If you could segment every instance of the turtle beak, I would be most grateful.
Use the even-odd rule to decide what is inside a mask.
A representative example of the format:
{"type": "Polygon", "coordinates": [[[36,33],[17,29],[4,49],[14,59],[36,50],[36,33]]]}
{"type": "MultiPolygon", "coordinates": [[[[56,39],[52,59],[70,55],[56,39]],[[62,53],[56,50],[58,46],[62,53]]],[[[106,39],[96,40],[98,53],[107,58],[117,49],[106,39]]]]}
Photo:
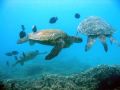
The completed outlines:
{"type": "Polygon", "coordinates": [[[20,38],[17,42],[17,44],[22,44],[28,41],[28,38],[26,37],[22,37],[24,38],[20,38]]]}

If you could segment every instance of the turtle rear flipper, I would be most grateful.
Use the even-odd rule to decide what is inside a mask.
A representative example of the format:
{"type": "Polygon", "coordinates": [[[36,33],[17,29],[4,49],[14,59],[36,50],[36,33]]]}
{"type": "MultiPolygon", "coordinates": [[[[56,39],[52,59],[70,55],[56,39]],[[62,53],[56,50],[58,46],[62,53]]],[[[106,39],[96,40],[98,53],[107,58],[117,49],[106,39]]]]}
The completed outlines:
{"type": "Polygon", "coordinates": [[[110,39],[111,45],[113,43],[120,47],[120,43],[114,38],[111,36],[110,35],[110,39]]]}
{"type": "Polygon", "coordinates": [[[106,36],[103,35],[99,37],[100,40],[103,46],[105,51],[107,52],[108,51],[108,47],[106,41],[106,36]]]}
{"type": "Polygon", "coordinates": [[[88,51],[92,46],[95,41],[96,37],[94,36],[88,36],[87,45],[85,47],[85,51],[88,51]]]}
{"type": "Polygon", "coordinates": [[[50,60],[56,56],[57,56],[64,46],[65,42],[64,41],[60,39],[58,42],[51,51],[45,58],[46,60],[50,60]]]}

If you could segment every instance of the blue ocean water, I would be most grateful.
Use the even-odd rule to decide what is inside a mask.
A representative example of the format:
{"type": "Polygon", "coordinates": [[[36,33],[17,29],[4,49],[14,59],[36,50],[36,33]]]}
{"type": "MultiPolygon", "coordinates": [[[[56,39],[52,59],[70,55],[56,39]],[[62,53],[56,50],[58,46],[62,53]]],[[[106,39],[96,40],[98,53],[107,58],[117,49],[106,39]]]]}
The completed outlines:
{"type": "Polygon", "coordinates": [[[21,25],[25,25],[26,31],[28,33],[32,31],[32,25],[36,25],[39,30],[42,29],[46,29],[51,28],[56,29],[60,29],[64,31],[70,35],[75,35],[77,30],[77,27],[82,20],[86,17],[91,16],[98,16],[103,18],[115,28],[116,32],[113,36],[119,41],[120,41],[120,9],[120,1],[118,0],[0,0],[0,37],[1,41],[0,46],[0,66],[1,70],[13,73],[19,72],[19,76],[24,73],[29,69],[33,71],[40,72],[41,68],[43,69],[42,72],[43,72],[45,68],[45,72],[51,70],[52,73],[67,73],[78,72],[83,68],[85,69],[91,66],[96,66],[102,64],[106,64],[110,65],[115,64],[120,64],[120,48],[113,44],[112,46],[109,41],[108,39],[107,42],[109,49],[107,53],[105,52],[101,43],[97,40],[92,48],[87,52],[84,51],[85,45],[87,41],[87,36],[81,34],[79,35],[82,39],[83,37],[83,42],[78,44],[74,44],[72,45],[68,48],[62,50],[59,55],[50,61],[47,61],[43,58],[47,55],[41,55],[35,58],[36,59],[25,63],[25,65],[23,66],[18,65],[14,68],[6,66],[6,61],[9,61],[10,63],[11,64],[15,62],[14,57],[9,57],[4,54],[12,50],[16,50],[20,52],[25,52],[33,50],[40,50],[38,51],[43,52],[45,51],[49,53],[52,48],[51,46],[47,46],[40,44],[35,44],[34,46],[30,46],[29,43],[27,43],[20,45],[16,44],[17,40],[19,39],[18,35],[21,30],[21,25]],[[58,20],[55,24],[51,24],[49,23],[49,19],[54,16],[58,16],[58,20]],[[75,13],[80,13],[80,19],[73,18],[75,13]],[[38,71],[35,69],[39,69],[38,71]]]}

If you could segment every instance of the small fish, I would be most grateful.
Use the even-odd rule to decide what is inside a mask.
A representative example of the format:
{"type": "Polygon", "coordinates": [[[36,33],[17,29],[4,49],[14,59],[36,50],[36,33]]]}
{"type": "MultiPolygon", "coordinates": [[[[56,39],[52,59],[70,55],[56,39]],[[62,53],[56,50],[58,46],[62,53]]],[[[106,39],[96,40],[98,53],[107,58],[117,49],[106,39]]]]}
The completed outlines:
{"type": "Polygon", "coordinates": [[[19,33],[19,37],[22,38],[26,37],[26,34],[24,25],[21,25],[21,29],[22,29],[19,33]]]}
{"type": "Polygon", "coordinates": [[[11,56],[18,55],[20,53],[17,51],[13,51],[5,53],[6,56],[11,56]]]}
{"type": "Polygon", "coordinates": [[[12,53],[10,52],[4,54],[7,56],[12,56],[12,53]]]}
{"type": "Polygon", "coordinates": [[[9,68],[10,64],[9,61],[6,61],[6,64],[9,68]]]}
{"type": "Polygon", "coordinates": [[[33,32],[37,32],[37,29],[36,25],[33,25],[32,30],[33,32]]]}
{"type": "Polygon", "coordinates": [[[80,18],[80,14],[78,13],[76,13],[75,16],[76,19],[79,19],[80,18]]]}
{"type": "Polygon", "coordinates": [[[22,31],[19,32],[19,37],[22,38],[26,37],[26,32],[22,30],[22,31]]]}
{"type": "Polygon", "coordinates": [[[55,24],[58,19],[57,17],[52,17],[51,19],[50,17],[49,23],[53,24],[54,22],[55,24]]]}
{"type": "Polygon", "coordinates": [[[24,32],[25,28],[24,25],[21,25],[21,28],[24,32]]]}
{"type": "Polygon", "coordinates": [[[11,51],[12,55],[18,55],[20,53],[17,51],[12,51],[12,53],[11,51]]]}

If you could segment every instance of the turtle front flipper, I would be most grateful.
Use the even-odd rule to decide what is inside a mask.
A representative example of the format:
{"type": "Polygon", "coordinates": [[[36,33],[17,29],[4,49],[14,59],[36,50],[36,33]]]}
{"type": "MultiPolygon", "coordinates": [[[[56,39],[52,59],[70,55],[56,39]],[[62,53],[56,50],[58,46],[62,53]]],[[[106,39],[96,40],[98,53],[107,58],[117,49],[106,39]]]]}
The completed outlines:
{"type": "Polygon", "coordinates": [[[56,56],[57,56],[64,46],[65,43],[64,40],[60,39],[51,51],[45,58],[46,60],[50,60],[56,56]]]}
{"type": "Polygon", "coordinates": [[[110,38],[110,42],[115,44],[120,47],[120,42],[119,42],[114,38],[112,36],[108,37],[110,38]]]}
{"type": "Polygon", "coordinates": [[[87,43],[87,45],[85,47],[85,51],[88,51],[92,46],[95,41],[96,37],[97,36],[88,36],[87,43]]]}
{"type": "Polygon", "coordinates": [[[108,47],[106,41],[106,36],[102,35],[103,36],[99,36],[99,38],[104,48],[105,52],[109,51],[108,50],[108,47]]]}

